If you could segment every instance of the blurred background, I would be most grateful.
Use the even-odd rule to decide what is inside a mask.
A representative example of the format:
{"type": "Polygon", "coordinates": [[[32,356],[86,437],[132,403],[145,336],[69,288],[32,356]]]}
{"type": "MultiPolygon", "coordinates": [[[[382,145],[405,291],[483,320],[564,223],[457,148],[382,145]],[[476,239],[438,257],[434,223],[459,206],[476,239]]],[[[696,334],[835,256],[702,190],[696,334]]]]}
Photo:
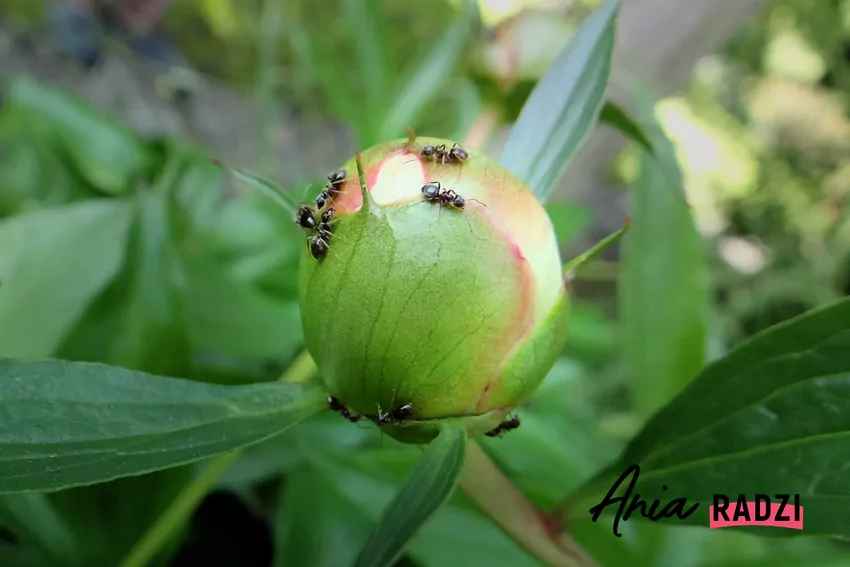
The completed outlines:
{"type": "MultiPolygon", "coordinates": [[[[422,135],[453,138],[497,156],[529,92],[598,1],[594,0],[479,0],[480,21],[469,17],[460,1],[328,0],[0,0],[0,264],[28,256],[31,284],[48,281],[39,266],[76,254],[74,264],[45,284],[75,288],[77,275],[104,270],[102,287],[81,288],[66,311],[32,318],[40,303],[36,291],[4,314],[27,320],[27,337],[0,336],[0,355],[95,360],[168,375],[221,383],[275,380],[301,350],[296,267],[304,242],[291,220],[220,172],[208,158],[261,172],[300,196],[358,149],[385,139],[405,137],[408,124],[422,135]],[[33,247],[1,228],[16,218],[105,197],[121,198],[146,190],[172,192],[174,203],[143,206],[121,262],[108,267],[116,237],[56,229],[68,250],[33,247]]],[[[771,325],[850,294],[850,61],[850,0],[623,0],[608,98],[631,109],[631,87],[643,84],[657,96],[656,115],[675,147],[706,257],[711,284],[708,360],[771,325]]],[[[246,451],[194,516],[157,556],[158,565],[349,565],[378,515],[418,453],[331,414],[246,451]]],[[[642,424],[629,402],[630,370],[618,321],[619,251],[613,248],[576,283],[577,304],[571,344],[523,415],[523,427],[500,440],[481,442],[529,498],[547,509],[616,455],[642,424]]],[[[0,502],[0,565],[119,565],[120,559],[203,464],[30,499],[6,496],[0,502]]],[[[850,565],[848,544],[828,538],[780,539],[629,521],[623,540],[612,539],[609,526],[577,520],[572,532],[605,566],[850,565]]],[[[591,134],[547,205],[567,259],[622,225],[629,211],[629,188],[636,180],[637,154],[619,133],[602,125],[591,134]]],[[[459,495],[424,530],[400,564],[428,566],[536,564],[459,495]]]]}

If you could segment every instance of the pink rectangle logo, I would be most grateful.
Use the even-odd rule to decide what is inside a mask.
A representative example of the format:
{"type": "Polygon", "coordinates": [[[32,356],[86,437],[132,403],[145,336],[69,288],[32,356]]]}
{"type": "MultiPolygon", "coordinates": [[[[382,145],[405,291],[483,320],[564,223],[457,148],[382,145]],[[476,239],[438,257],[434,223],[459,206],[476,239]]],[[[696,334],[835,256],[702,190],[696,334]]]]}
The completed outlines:
{"type": "Polygon", "coordinates": [[[728,498],[723,495],[714,495],[714,505],[709,507],[709,528],[714,529],[736,526],[761,526],[803,530],[803,509],[799,501],[799,494],[776,494],[773,501],[766,495],[756,495],[754,501],[746,501],[744,495],[740,495],[737,501],[730,502],[728,498]]]}

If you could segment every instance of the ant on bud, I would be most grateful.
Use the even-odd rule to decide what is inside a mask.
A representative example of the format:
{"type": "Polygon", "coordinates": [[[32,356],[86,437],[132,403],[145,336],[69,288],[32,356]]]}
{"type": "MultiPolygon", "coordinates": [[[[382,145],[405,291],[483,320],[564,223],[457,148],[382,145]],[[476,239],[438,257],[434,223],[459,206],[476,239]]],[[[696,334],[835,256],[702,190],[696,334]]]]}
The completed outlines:
{"type": "Polygon", "coordinates": [[[459,143],[455,143],[449,151],[448,154],[448,161],[461,163],[466,161],[469,157],[469,156],[465,149],[462,148],[459,143]]]}
{"type": "Polygon", "coordinates": [[[407,419],[413,415],[412,404],[408,403],[394,410],[391,410],[387,412],[382,412],[379,406],[378,409],[378,420],[379,424],[384,425],[392,423],[398,423],[407,419]]]}
{"type": "Polygon", "coordinates": [[[444,165],[446,163],[461,163],[467,160],[469,156],[465,149],[462,148],[459,143],[455,143],[448,151],[444,143],[436,146],[430,145],[423,147],[420,153],[420,156],[430,160],[439,161],[444,165]]]}
{"type": "Polygon", "coordinates": [[[511,416],[510,418],[500,423],[497,427],[490,431],[485,434],[486,436],[491,437],[501,437],[503,433],[518,428],[520,425],[520,421],[518,416],[511,416]]]}
{"type": "Polygon", "coordinates": [[[332,233],[330,229],[330,223],[335,211],[333,208],[326,209],[317,222],[314,210],[307,206],[300,206],[297,212],[296,219],[297,224],[305,229],[315,230],[319,233],[307,239],[307,244],[312,256],[318,260],[323,258],[327,253],[329,249],[329,244],[332,233]]]}
{"type": "Polygon", "coordinates": [[[486,207],[487,206],[475,199],[467,199],[458,194],[454,190],[448,189],[443,189],[440,182],[430,182],[422,186],[421,192],[426,201],[443,205],[450,205],[458,209],[464,209],[467,200],[476,202],[486,207]]]}
{"type": "Polygon", "coordinates": [[[313,257],[318,260],[322,259],[327,253],[329,249],[329,244],[326,239],[321,236],[313,236],[308,239],[308,247],[313,257]]]}
{"type": "Polygon", "coordinates": [[[296,223],[301,227],[305,229],[312,229],[316,227],[316,219],[314,215],[315,211],[308,206],[303,205],[298,208],[296,215],[296,223]]]}
{"type": "Polygon", "coordinates": [[[320,221],[317,225],[317,229],[319,236],[323,239],[328,242],[332,234],[330,227],[331,218],[332,218],[335,211],[332,207],[323,212],[321,216],[320,221]]]}
{"type": "Polygon", "coordinates": [[[330,409],[340,414],[353,423],[358,422],[361,418],[361,416],[353,413],[336,398],[332,396],[328,396],[327,403],[330,409]]]}
{"type": "Polygon", "coordinates": [[[327,178],[329,179],[331,186],[334,190],[338,191],[341,187],[345,180],[347,175],[347,170],[341,169],[337,171],[328,175],[327,178]]]}
{"type": "Polygon", "coordinates": [[[341,169],[326,176],[330,183],[324,187],[322,191],[316,198],[316,207],[319,211],[328,203],[332,201],[340,191],[343,184],[347,176],[347,170],[341,169]]]}

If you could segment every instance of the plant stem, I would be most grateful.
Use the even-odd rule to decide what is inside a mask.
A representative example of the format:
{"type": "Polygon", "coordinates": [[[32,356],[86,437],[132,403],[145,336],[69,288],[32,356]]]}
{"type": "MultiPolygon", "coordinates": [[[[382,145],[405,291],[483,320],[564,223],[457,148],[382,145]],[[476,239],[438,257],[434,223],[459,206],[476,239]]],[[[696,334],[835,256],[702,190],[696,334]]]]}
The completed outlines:
{"type": "Polygon", "coordinates": [[[551,525],[546,516],[529,502],[522,493],[517,490],[474,440],[470,440],[467,450],[467,459],[459,483],[461,488],[506,534],[546,565],[552,567],[597,567],[597,563],[567,534],[562,532],[560,527],[551,525]]]}
{"type": "Polygon", "coordinates": [[[123,561],[120,567],[144,567],[158,552],[171,534],[185,522],[203,498],[214,485],[227,468],[239,457],[239,450],[215,457],[210,465],[192,480],[171,503],[163,513],[136,544],[123,561]]]}
{"type": "MultiPolygon", "coordinates": [[[[241,450],[237,450],[214,457],[209,465],[188,484],[184,488],[136,543],[121,563],[119,567],[144,567],[156,556],[171,535],[185,523],[206,495],[215,485],[220,477],[241,454],[241,450]]],[[[279,379],[283,382],[305,382],[313,376],[316,370],[315,364],[308,352],[304,350],[292,363],[279,379]]]]}
{"type": "Polygon", "coordinates": [[[305,350],[298,355],[278,380],[282,382],[305,382],[309,380],[315,375],[316,369],[315,362],[309,353],[305,350]]]}

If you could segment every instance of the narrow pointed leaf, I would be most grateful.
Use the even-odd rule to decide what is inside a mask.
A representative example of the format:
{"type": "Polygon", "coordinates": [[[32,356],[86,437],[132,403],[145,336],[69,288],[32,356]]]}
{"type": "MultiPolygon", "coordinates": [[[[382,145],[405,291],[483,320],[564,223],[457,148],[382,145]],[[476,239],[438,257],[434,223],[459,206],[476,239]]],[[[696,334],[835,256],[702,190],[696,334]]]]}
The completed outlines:
{"type": "Polygon", "coordinates": [[[220,386],[157,376],[99,364],[59,361],[25,362],[0,358],[0,492],[47,491],[97,483],[167,468],[199,460],[271,437],[326,408],[324,394],[315,387],[304,384],[276,383],[241,386],[220,386]]]}
{"type": "MultiPolygon", "coordinates": [[[[713,494],[800,494],[805,534],[850,534],[850,483],[848,473],[850,462],[850,298],[803,315],[758,334],[706,368],[676,398],[653,417],[616,463],[578,493],[585,504],[575,510],[583,515],[611,487],[612,481],[633,463],[642,467],[634,493],[651,502],[654,497],[668,503],[673,497],[683,497],[700,508],[683,522],[676,518],[670,522],[707,525],[713,494]]],[[[767,536],[793,536],[798,530],[762,530],[757,533],[767,536]]]]}
{"type": "MultiPolygon", "coordinates": [[[[354,517],[362,513],[369,529],[381,518],[384,507],[388,505],[421,454],[413,445],[401,448],[397,445],[378,449],[363,449],[353,454],[347,451],[326,451],[327,447],[310,440],[298,440],[299,452],[309,463],[308,471],[316,473],[325,479],[354,517]]],[[[456,493],[454,497],[437,511],[432,520],[423,525],[421,530],[403,553],[418,565],[503,565],[513,567],[539,567],[539,563],[501,532],[490,520],[469,504],[467,499],[456,493]]],[[[353,565],[353,561],[339,557],[325,565],[353,565]]],[[[360,551],[365,535],[360,541],[353,557],[360,551]]]]}
{"type": "Polygon", "coordinates": [[[609,77],[614,40],[615,17],[619,7],[619,0],[607,0],[584,22],[532,92],[523,108],[499,161],[526,183],[543,203],[548,200],[556,180],[566,169],[598,115],[609,77]]]}
{"type": "Polygon", "coordinates": [[[422,457],[416,464],[413,471],[382,515],[375,530],[368,541],[356,563],[356,567],[390,567],[420,528],[450,497],[454,491],[464,464],[467,439],[464,431],[458,426],[447,426],[427,447],[422,457]]]}
{"type": "Polygon", "coordinates": [[[619,105],[610,101],[606,101],[600,112],[599,119],[600,124],[606,124],[618,130],[632,141],[638,144],[651,153],[654,150],[652,142],[644,131],[641,125],[619,105]]]}
{"type": "MultiPolygon", "coordinates": [[[[635,407],[641,417],[646,418],[672,398],[700,371],[704,363],[709,299],[708,276],[701,237],[696,228],[690,209],[682,199],[683,187],[670,185],[670,181],[679,177],[674,157],[667,167],[676,168],[674,175],[667,175],[661,161],[645,149],[639,148],[640,173],[633,187],[632,229],[623,241],[623,276],[619,285],[624,339],[624,352],[630,372],[631,386],[635,407]]],[[[658,126],[655,130],[654,147],[673,157],[672,146],[658,126]]],[[[644,123],[654,124],[653,101],[640,99],[639,106],[644,123]]]]}
{"type": "Polygon", "coordinates": [[[624,227],[605,237],[588,250],[566,263],[563,270],[566,276],[570,277],[579,269],[594,259],[605,250],[615,243],[627,233],[631,225],[629,220],[624,227]]]}
{"type": "Polygon", "coordinates": [[[269,198],[282,208],[289,213],[294,215],[298,206],[291,196],[273,182],[253,172],[239,168],[232,168],[225,166],[219,162],[215,162],[226,170],[233,174],[235,178],[269,198]]]}

